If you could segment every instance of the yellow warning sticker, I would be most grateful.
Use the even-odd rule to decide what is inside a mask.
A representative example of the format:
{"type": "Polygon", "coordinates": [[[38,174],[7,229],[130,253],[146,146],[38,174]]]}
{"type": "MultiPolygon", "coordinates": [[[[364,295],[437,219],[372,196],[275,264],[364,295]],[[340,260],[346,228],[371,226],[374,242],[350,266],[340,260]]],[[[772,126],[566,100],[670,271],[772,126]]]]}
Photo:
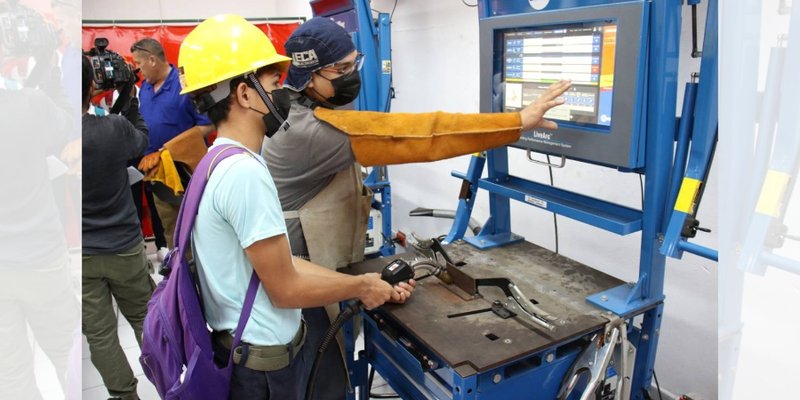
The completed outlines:
{"type": "Polygon", "coordinates": [[[684,177],[674,208],[675,210],[689,214],[693,213],[696,197],[700,188],[702,181],[692,178],[684,177]]]}
{"type": "Polygon", "coordinates": [[[756,207],[756,212],[774,217],[779,217],[784,195],[791,178],[789,174],[782,172],[771,170],[766,175],[756,207]]]}

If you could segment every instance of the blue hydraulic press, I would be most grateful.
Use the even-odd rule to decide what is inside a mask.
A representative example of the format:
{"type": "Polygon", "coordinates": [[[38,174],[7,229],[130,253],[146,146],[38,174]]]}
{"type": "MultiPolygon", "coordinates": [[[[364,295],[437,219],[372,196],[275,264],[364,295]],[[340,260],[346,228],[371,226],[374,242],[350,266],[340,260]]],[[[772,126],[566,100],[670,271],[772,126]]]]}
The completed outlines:
{"type": "MultiPolygon", "coordinates": [[[[403,399],[647,399],[650,388],[664,304],[665,256],[679,257],[685,250],[714,260],[716,252],[687,241],[700,227],[693,218],[709,168],[717,133],[717,0],[709,0],[700,74],[687,87],[682,122],[676,118],[682,0],[482,0],[478,1],[480,38],[481,112],[515,112],[534,100],[551,83],[565,78],[573,81],[564,103],[545,116],[560,123],[557,131],[538,129],[524,133],[518,142],[472,157],[467,173],[453,172],[463,183],[454,223],[441,248],[434,240],[427,260],[420,261],[418,254],[404,254],[399,257],[439,278],[421,281],[410,303],[364,312],[365,349],[351,365],[351,377],[359,399],[368,399],[367,368],[369,363],[403,399]],[[642,232],[637,282],[628,283],[529,242],[511,231],[511,199],[620,235],[642,232]],[[575,160],[646,176],[641,210],[512,175],[509,170],[508,147],[523,149],[535,163],[534,153],[545,154],[550,168],[563,168],[575,160]],[[490,216],[475,237],[464,237],[478,190],[488,191],[490,216]]],[[[347,272],[376,271],[388,261],[379,259],[352,265],[347,272]]]]}

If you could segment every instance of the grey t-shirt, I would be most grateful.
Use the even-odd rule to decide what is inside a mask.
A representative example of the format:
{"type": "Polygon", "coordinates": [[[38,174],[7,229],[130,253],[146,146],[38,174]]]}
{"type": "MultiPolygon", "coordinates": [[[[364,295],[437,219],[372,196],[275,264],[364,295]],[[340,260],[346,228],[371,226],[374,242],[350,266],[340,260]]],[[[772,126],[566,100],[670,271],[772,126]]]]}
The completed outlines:
{"type": "Polygon", "coordinates": [[[138,102],[134,102],[126,114],[128,118],[118,115],[99,117],[87,114],[82,118],[83,140],[82,144],[83,158],[83,209],[82,226],[83,254],[113,254],[131,248],[143,239],[136,210],[131,193],[127,170],[128,161],[143,154],[148,142],[147,134],[148,130],[138,111],[138,102]]]}
{"type": "MultiPolygon", "coordinates": [[[[278,132],[271,138],[265,140],[261,152],[268,165],[269,171],[277,187],[281,205],[284,211],[298,210],[326,187],[337,173],[350,167],[355,161],[350,145],[349,137],[339,130],[317,119],[314,115],[312,109],[300,103],[301,95],[290,91],[292,102],[290,113],[287,120],[290,126],[287,130],[278,132]]],[[[307,256],[308,252],[299,219],[288,219],[286,223],[293,255],[307,256]]]]}

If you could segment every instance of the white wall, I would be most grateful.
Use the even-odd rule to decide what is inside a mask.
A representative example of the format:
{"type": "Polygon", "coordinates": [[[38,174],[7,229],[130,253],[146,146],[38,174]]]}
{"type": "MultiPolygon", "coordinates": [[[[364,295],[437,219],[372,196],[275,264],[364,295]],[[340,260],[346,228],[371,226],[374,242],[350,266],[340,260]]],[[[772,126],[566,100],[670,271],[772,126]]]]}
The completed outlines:
{"type": "MultiPolygon", "coordinates": [[[[479,108],[478,30],[477,9],[466,7],[460,0],[403,0],[398,3],[393,19],[393,61],[396,96],[391,109],[401,112],[433,111],[477,112],[479,108]]],[[[717,297],[716,264],[687,254],[682,261],[668,260],[666,276],[666,303],[656,368],[662,388],[674,393],[696,392],[708,400],[717,398],[717,297]]],[[[391,167],[390,173],[393,189],[393,220],[396,229],[431,236],[449,231],[448,221],[408,217],[408,211],[418,206],[452,209],[456,206],[460,182],[449,175],[451,170],[465,171],[469,161],[467,156],[439,162],[391,167]]],[[[184,2],[151,0],[112,3],[96,0],[84,0],[84,19],[170,19],[203,18],[223,12],[236,12],[248,17],[283,17],[310,16],[310,8],[306,1],[278,1],[248,0],[225,4],[209,0],[195,1],[187,8],[184,2]]],[[[627,281],[635,281],[637,276],[640,238],[638,234],[621,237],[559,216],[560,253],[627,281]]],[[[636,175],[619,173],[610,169],[570,162],[565,170],[555,170],[556,185],[634,207],[640,206],[639,180],[636,175]]],[[[554,245],[552,214],[512,201],[512,229],[530,241],[552,249],[554,245]]],[[[511,150],[509,167],[517,175],[547,183],[547,169],[529,164],[521,151],[511,150]]],[[[699,216],[704,226],[716,228],[716,180],[712,175],[699,216]]],[[[488,216],[488,196],[480,194],[473,215],[481,222],[488,216]]],[[[689,10],[684,15],[683,55],[687,55],[691,44],[689,10]]],[[[688,79],[689,73],[697,70],[697,61],[681,60],[680,79],[688,79]]],[[[372,8],[388,12],[392,7],[394,0],[373,0],[372,8]]],[[[716,245],[716,233],[698,239],[701,244],[716,245]]],[[[700,22],[704,21],[705,8],[701,7],[700,22]]]]}
{"type": "Polygon", "coordinates": [[[185,19],[203,19],[222,13],[232,13],[239,14],[247,18],[305,17],[311,17],[309,2],[292,0],[287,1],[251,0],[240,0],[227,2],[208,0],[195,1],[143,0],[129,2],[113,1],[83,0],[83,20],[152,20],[185,19]]]}

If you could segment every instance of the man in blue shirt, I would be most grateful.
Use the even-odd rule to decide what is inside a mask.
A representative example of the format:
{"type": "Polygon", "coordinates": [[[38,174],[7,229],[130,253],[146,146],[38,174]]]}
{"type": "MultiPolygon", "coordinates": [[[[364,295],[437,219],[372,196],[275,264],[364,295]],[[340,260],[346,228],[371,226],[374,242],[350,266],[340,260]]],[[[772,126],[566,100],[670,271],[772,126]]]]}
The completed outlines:
{"type": "MultiPolygon", "coordinates": [[[[180,135],[195,135],[205,137],[213,130],[213,126],[207,117],[198,113],[189,97],[180,94],[181,88],[177,69],[168,63],[162,45],[153,38],[145,38],[134,43],[130,50],[133,56],[135,66],[139,69],[144,80],[139,94],[140,102],[140,111],[150,131],[149,143],[139,167],[146,173],[155,169],[160,161],[160,152],[166,143],[180,135]]],[[[172,245],[172,239],[181,198],[170,195],[168,191],[159,190],[160,183],[154,183],[155,205],[164,228],[164,234],[168,246],[172,245]]]]}

